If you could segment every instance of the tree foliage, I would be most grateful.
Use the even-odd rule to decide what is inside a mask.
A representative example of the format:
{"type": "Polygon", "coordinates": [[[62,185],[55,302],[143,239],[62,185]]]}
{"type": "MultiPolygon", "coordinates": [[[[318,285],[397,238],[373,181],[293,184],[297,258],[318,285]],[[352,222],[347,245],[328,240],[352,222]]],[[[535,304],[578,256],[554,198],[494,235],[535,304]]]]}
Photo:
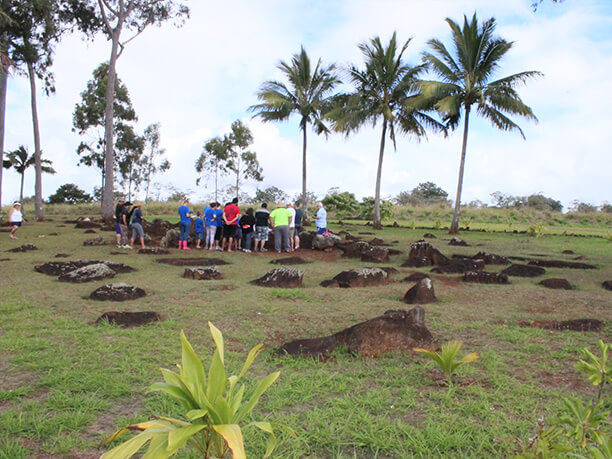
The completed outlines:
{"type": "Polygon", "coordinates": [[[160,130],[160,124],[156,123],[145,128],[144,135],[145,148],[148,152],[148,155],[144,156],[142,164],[143,170],[143,179],[146,185],[145,194],[145,202],[148,201],[151,178],[155,175],[167,171],[171,165],[167,159],[162,158],[166,151],[166,150],[160,147],[160,141],[161,137],[160,130]]]}
{"type": "MultiPolygon", "coordinates": [[[[29,155],[27,148],[25,146],[21,146],[17,149],[6,154],[8,159],[3,162],[4,167],[14,169],[20,176],[20,201],[23,200],[24,179],[26,170],[35,164],[35,154],[29,155]]],[[[55,174],[56,172],[51,165],[52,161],[45,159],[41,159],[42,167],[42,172],[50,174],[55,174]]]]}
{"type": "Polygon", "coordinates": [[[256,96],[262,103],[251,106],[249,110],[253,112],[265,122],[288,120],[295,112],[300,118],[299,126],[303,136],[302,147],[302,196],[307,196],[307,127],[311,123],[316,134],[328,135],[330,131],[324,121],[325,115],[329,108],[333,91],[341,82],[337,76],[335,64],[324,67],[320,58],[313,69],[311,61],[305,49],[302,46],[300,52],[294,55],[290,63],[280,61],[278,68],[285,76],[287,84],[275,80],[264,82],[256,96]]]}
{"type": "Polygon", "coordinates": [[[286,192],[277,187],[273,186],[270,186],[264,189],[257,189],[254,199],[256,202],[277,203],[286,202],[289,198],[286,192]]]}
{"type": "Polygon", "coordinates": [[[207,179],[214,178],[215,201],[217,201],[219,189],[218,181],[220,177],[228,174],[229,170],[227,166],[227,162],[229,158],[229,152],[230,148],[228,144],[228,138],[214,137],[206,142],[200,155],[196,160],[195,165],[196,172],[201,175],[195,180],[198,186],[202,179],[207,179]]]}
{"type": "Polygon", "coordinates": [[[524,132],[508,115],[518,115],[534,121],[538,121],[531,108],[523,103],[517,91],[518,87],[533,78],[542,75],[536,71],[528,71],[522,72],[491,81],[499,66],[501,60],[514,44],[494,35],[496,26],[495,19],[491,18],[479,24],[475,13],[470,21],[465,15],[462,27],[449,18],[445,19],[452,31],[452,48],[450,52],[441,40],[433,39],[427,41],[431,51],[423,53],[423,60],[440,80],[436,81],[422,81],[421,86],[424,100],[435,100],[435,106],[448,127],[454,130],[464,115],[464,130],[455,207],[450,233],[458,232],[462,189],[470,111],[474,105],[477,113],[489,121],[500,130],[509,131],[518,131],[524,139],[524,132]]]}
{"type": "Polygon", "coordinates": [[[240,178],[245,180],[252,179],[258,182],[263,181],[263,171],[258,161],[256,153],[246,149],[253,143],[253,137],[249,127],[239,120],[235,120],[232,124],[230,133],[225,136],[226,140],[224,144],[228,147],[226,168],[236,174],[236,195],[240,195],[240,178]]]}
{"type": "Polygon", "coordinates": [[[380,121],[382,125],[382,129],[377,168],[373,219],[375,227],[381,227],[380,196],[382,169],[386,137],[388,136],[396,149],[396,132],[411,135],[417,139],[426,135],[426,126],[441,131],[442,125],[426,113],[429,108],[426,100],[418,98],[420,94],[417,76],[425,70],[425,65],[410,66],[404,61],[403,56],[411,39],[402,44],[398,43],[395,31],[388,44],[384,46],[379,36],[358,45],[363,55],[365,67],[361,69],[352,65],[349,70],[350,79],[354,89],[353,93],[337,96],[335,107],[329,114],[334,123],[334,129],[347,135],[358,130],[365,125],[375,126],[380,121]]]}
{"type": "MultiPolygon", "coordinates": [[[[79,164],[99,169],[102,176],[102,188],[104,188],[105,172],[105,137],[104,133],[105,121],[105,104],[108,79],[108,63],[102,63],[94,70],[92,79],[87,83],[87,87],[81,94],[81,100],[75,107],[73,114],[73,130],[88,139],[82,141],[77,148],[77,153],[80,157],[79,164]]],[[[130,168],[134,164],[135,158],[140,158],[144,148],[144,140],[136,134],[133,123],[137,121],[137,117],[131,101],[127,88],[118,77],[115,82],[114,117],[114,137],[115,146],[114,165],[115,171],[122,173],[124,178],[128,177],[130,168]]]]}
{"type": "Polygon", "coordinates": [[[83,190],[74,184],[64,184],[59,187],[54,194],[49,197],[48,202],[52,204],[57,204],[66,203],[70,204],[79,203],[87,203],[92,201],[92,197],[83,190]]]}
{"type": "Polygon", "coordinates": [[[404,191],[399,193],[393,200],[397,205],[425,205],[439,203],[446,203],[447,201],[448,193],[431,181],[421,183],[410,191],[404,191]]]}

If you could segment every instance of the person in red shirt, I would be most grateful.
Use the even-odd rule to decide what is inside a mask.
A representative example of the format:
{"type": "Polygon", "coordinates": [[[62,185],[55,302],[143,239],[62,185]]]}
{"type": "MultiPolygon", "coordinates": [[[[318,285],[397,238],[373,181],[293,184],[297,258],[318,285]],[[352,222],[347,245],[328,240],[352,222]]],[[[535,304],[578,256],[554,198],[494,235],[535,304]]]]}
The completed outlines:
{"type": "Polygon", "coordinates": [[[234,198],[231,203],[226,205],[223,211],[222,218],[224,223],[223,232],[222,250],[226,250],[226,242],[227,244],[227,251],[232,252],[232,245],[237,233],[237,222],[241,215],[238,205],[238,198],[234,198]]]}

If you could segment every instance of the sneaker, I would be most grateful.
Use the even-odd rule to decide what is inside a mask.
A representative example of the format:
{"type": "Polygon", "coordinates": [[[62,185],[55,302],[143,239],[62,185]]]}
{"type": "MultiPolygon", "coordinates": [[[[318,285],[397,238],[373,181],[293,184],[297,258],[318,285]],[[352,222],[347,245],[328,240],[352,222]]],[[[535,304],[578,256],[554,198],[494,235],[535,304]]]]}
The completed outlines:
{"type": "Polygon", "coordinates": [[[263,249],[262,247],[261,252],[267,252],[268,250],[264,248],[263,249]]]}
{"type": "Polygon", "coordinates": [[[251,250],[247,249],[243,249],[243,252],[247,253],[251,253],[251,250]]]}

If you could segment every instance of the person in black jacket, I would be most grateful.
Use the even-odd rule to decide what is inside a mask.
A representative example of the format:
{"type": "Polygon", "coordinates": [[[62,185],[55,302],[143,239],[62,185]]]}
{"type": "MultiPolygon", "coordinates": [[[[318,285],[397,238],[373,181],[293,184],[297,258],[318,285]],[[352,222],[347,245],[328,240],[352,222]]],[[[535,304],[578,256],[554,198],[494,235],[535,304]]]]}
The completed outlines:
{"type": "Polygon", "coordinates": [[[251,242],[255,233],[254,232],[254,228],[256,221],[254,214],[253,208],[248,208],[246,214],[240,218],[240,224],[242,231],[242,243],[243,251],[247,253],[251,253],[251,242]]]}

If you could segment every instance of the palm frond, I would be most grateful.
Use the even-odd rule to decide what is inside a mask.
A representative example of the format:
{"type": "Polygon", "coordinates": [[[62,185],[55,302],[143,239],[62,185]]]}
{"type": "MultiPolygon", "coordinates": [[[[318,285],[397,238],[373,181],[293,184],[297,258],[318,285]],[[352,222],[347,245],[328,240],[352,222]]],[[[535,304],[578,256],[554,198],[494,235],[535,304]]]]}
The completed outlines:
{"type": "Polygon", "coordinates": [[[525,139],[524,133],[520,127],[506,116],[499,110],[486,104],[478,104],[477,109],[478,113],[484,118],[488,119],[494,126],[501,130],[506,131],[511,131],[515,130],[519,132],[521,136],[525,139]]]}

